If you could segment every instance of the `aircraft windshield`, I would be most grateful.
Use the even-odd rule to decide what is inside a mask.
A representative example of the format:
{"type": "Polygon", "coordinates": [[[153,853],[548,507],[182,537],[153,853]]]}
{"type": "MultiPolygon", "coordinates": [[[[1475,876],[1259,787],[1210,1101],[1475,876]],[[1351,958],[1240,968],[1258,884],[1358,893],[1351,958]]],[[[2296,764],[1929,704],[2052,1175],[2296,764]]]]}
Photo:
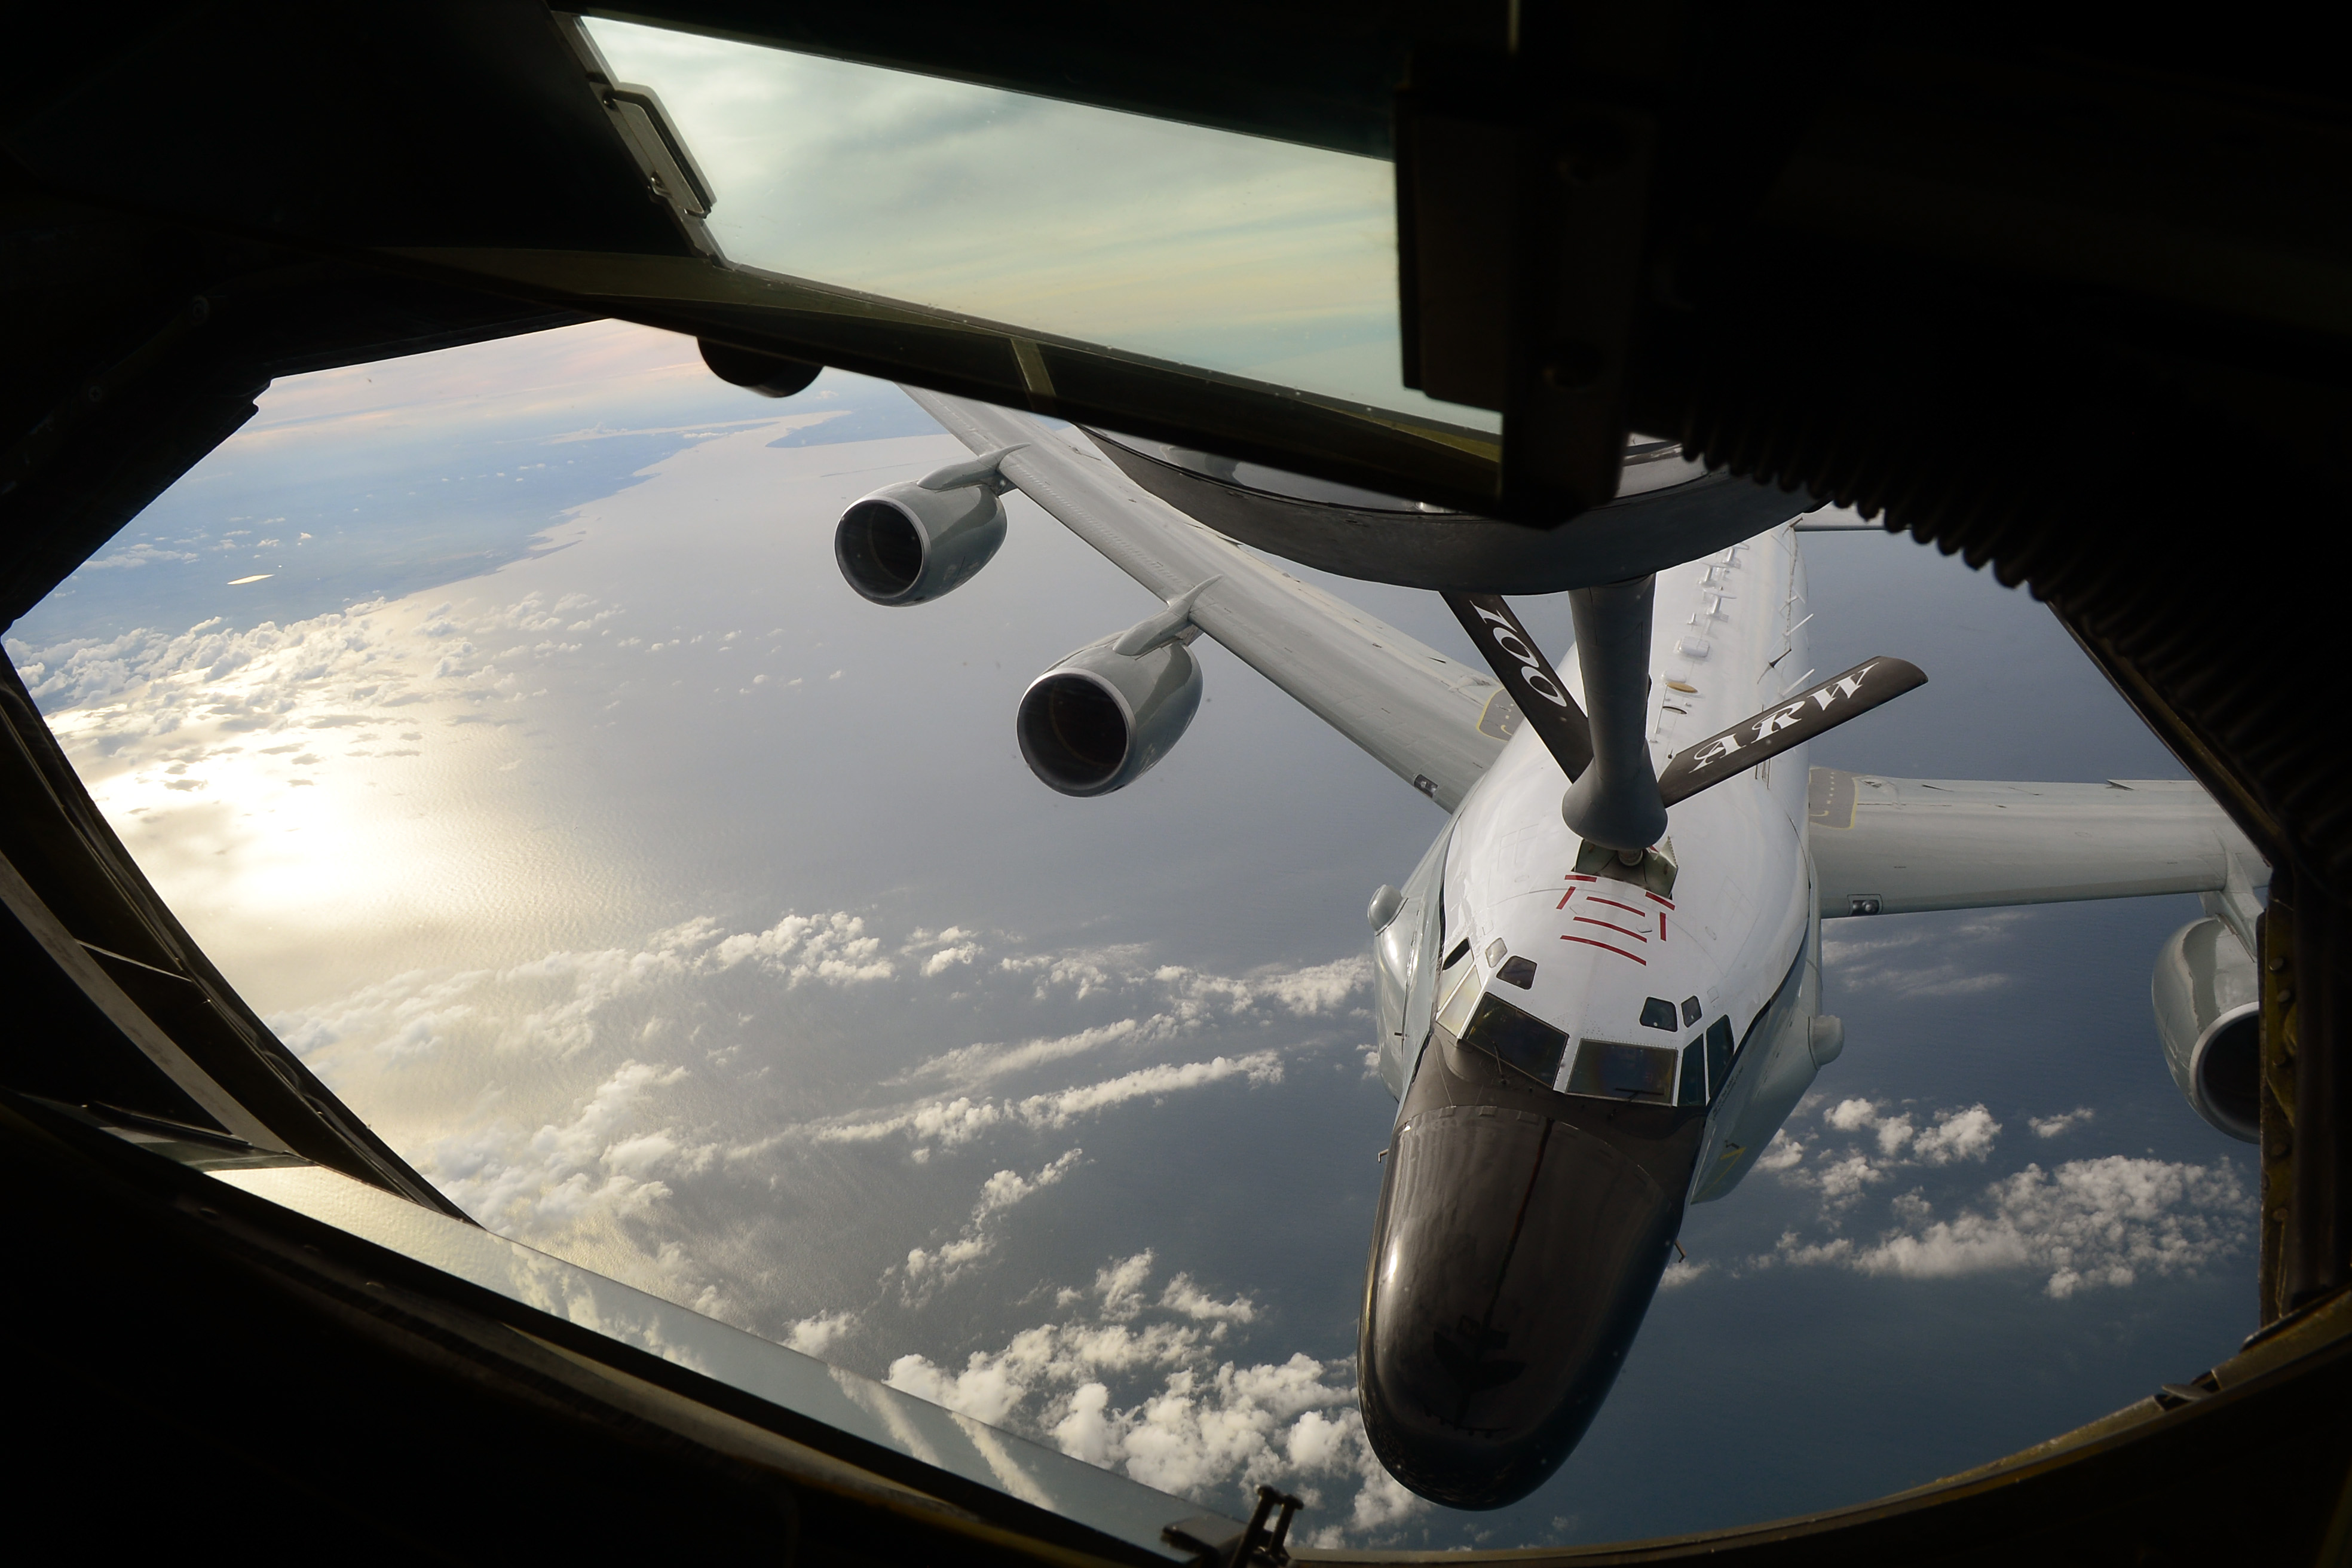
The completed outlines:
{"type": "Polygon", "coordinates": [[[1459,1037],[1462,1044],[1493,1054],[1507,1064],[1528,1074],[1549,1087],[1555,1081],[1567,1043],[1566,1034],[1494,995],[1486,995],[1459,1037]]]}
{"type": "Polygon", "coordinates": [[[1401,383],[1393,168],[1387,162],[877,68],[599,18],[588,24],[617,76],[653,87],[713,188],[709,228],[730,261],[1490,433],[1500,416],[1426,398],[1401,383]]]}
{"type": "Polygon", "coordinates": [[[1675,1049],[1589,1039],[1581,1044],[1565,1088],[1570,1093],[1664,1103],[1672,1097],[1676,1057],[1675,1049]]]}

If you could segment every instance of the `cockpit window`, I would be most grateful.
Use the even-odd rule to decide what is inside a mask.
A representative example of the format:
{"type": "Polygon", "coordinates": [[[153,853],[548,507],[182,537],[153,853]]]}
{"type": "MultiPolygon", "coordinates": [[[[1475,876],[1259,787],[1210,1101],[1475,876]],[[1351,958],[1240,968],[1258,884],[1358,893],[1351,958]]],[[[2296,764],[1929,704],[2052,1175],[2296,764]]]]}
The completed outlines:
{"type": "Polygon", "coordinates": [[[1704,1105],[1707,1100],[1703,1038],[1695,1038],[1683,1048],[1676,1103],[1682,1106],[1704,1105]]]}
{"type": "Polygon", "coordinates": [[[1567,1042],[1566,1034],[1493,995],[1484,996],[1459,1040],[1463,1045],[1486,1051],[1549,1086],[1556,1079],[1567,1042]]]}
{"type": "Polygon", "coordinates": [[[1581,1044],[1565,1088],[1568,1092],[1622,1100],[1634,1100],[1655,1103],[1668,1103],[1674,1087],[1677,1053],[1672,1048],[1589,1039],[1581,1044]]]}
{"type": "Polygon", "coordinates": [[[1663,998],[1650,997],[1645,1000],[1640,1017],[1642,1026],[1672,1032],[1678,1027],[1675,1005],[1671,1002],[1663,998]]]}
{"type": "Polygon", "coordinates": [[[1717,1020],[1706,1031],[1705,1040],[1707,1078],[1712,1094],[1720,1092],[1727,1079],[1734,1053],[1731,1024],[1727,1016],[1717,1020]]]}
{"type": "Polygon", "coordinates": [[[1513,956],[1504,962],[1496,973],[1496,980],[1525,989],[1531,989],[1537,968],[1534,962],[1523,956],[1513,956]]]}
{"type": "Polygon", "coordinates": [[[1696,1024],[1701,1016],[1703,1009],[1698,997],[1691,996],[1684,999],[1681,1007],[1683,1023],[1686,1026],[1696,1024]]]}
{"type": "Polygon", "coordinates": [[[1469,940],[1465,936],[1451,949],[1441,964],[1441,969],[1450,969],[1465,956],[1469,949],[1469,940]]]}

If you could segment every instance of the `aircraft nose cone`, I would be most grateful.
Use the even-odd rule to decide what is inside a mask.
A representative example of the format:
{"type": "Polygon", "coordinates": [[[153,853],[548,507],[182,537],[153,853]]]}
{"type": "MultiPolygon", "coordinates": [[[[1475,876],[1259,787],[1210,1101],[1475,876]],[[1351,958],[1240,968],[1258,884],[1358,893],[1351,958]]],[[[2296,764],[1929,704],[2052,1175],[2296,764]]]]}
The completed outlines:
{"type": "Polygon", "coordinates": [[[1437,1105],[1401,1126],[1387,1167],[1360,1333],[1360,1401],[1372,1447],[1393,1476],[1420,1495],[1454,1508],[1491,1509],[1517,1501],[1549,1478],[1581,1437],[1613,1382],[1660,1278],[1682,1205],[1638,1165],[1602,1140],[1534,1112],[1488,1105],[1437,1105]]]}

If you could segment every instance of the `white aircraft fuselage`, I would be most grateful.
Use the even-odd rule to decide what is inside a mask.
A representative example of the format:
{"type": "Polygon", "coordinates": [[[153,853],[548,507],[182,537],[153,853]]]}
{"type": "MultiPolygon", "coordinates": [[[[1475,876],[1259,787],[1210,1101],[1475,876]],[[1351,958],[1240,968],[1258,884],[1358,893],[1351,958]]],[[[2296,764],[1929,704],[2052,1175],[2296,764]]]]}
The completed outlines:
{"type": "MultiPolygon", "coordinates": [[[[1807,845],[1807,758],[1802,745],[1670,808],[1668,837],[1639,866],[1586,846],[1561,820],[1565,774],[1531,730],[1522,724],[1438,837],[1375,939],[1383,1076],[1402,1102],[1388,1153],[1361,1323],[1364,1409],[1381,1458],[1414,1489],[1460,1507],[1501,1506],[1534,1489],[1567,1457],[1607,1393],[1662,1274],[1685,1205],[1725,1194],[1747,1171],[1839,1043],[1833,1022],[1818,1028],[1819,926],[1807,845]]],[[[1648,738],[1655,763],[1801,689],[1810,677],[1798,537],[1787,527],[1657,577],[1648,738]]],[[[1582,700],[1575,660],[1562,659],[1561,673],[1582,700]]]]}

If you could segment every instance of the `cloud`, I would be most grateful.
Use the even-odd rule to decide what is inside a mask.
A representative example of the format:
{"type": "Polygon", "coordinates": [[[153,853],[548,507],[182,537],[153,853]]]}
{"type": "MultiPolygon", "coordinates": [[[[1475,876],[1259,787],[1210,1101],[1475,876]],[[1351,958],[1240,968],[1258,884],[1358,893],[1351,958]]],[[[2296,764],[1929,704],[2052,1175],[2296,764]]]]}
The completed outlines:
{"type": "Polygon", "coordinates": [[[755,962],[795,985],[812,980],[837,983],[861,983],[887,979],[896,972],[889,959],[880,957],[881,940],[866,934],[862,918],[838,912],[813,917],[788,915],[761,932],[733,934],[717,942],[702,961],[719,970],[755,962]]]}
{"type": "MultiPolygon", "coordinates": [[[[2126,1288],[2146,1276],[2194,1272],[2242,1249],[2250,1206],[2239,1173],[2225,1161],[2204,1166],[2117,1155],[2063,1163],[2053,1172],[2032,1163],[1977,1191],[1934,1193],[1920,1179],[1945,1181],[1990,1159],[2003,1127],[1982,1103],[1939,1110],[1928,1118],[1851,1097],[1818,1110],[1820,1132],[1780,1132],[1758,1163],[1784,1184],[1818,1194],[1820,1235],[1790,1228],[1771,1250],[1749,1257],[1728,1272],[1780,1267],[1838,1267],[1866,1274],[1913,1279],[1938,1279],[2005,1270],[2042,1272],[2047,1295],[2061,1300],[2089,1288],[2126,1288]],[[1864,1204],[1900,1173],[1913,1184],[1886,1200],[1885,1219],[1866,1240],[1864,1204]]],[[[2091,1120],[2089,1109],[2028,1120],[2039,1137],[2050,1138],[2091,1120]]]]}
{"type": "Polygon", "coordinates": [[[2046,1117],[2029,1117],[2029,1126],[2037,1136],[2043,1139],[2054,1138],[2093,1120],[2096,1113],[2092,1108],[2079,1107],[2073,1110],[2046,1117]]]}
{"type": "Polygon", "coordinates": [[[1332,1546],[1351,1535],[1380,1535],[1428,1507],[1387,1477],[1370,1449],[1346,1367],[1301,1354],[1256,1363],[1216,1354],[1217,1330],[1255,1318],[1255,1306],[1244,1296],[1222,1303],[1180,1273],[1154,1298],[1150,1289],[1155,1257],[1148,1251],[1116,1260],[1098,1271],[1091,1288],[1061,1292],[1062,1316],[1013,1333],[998,1350],[973,1351],[952,1371],[919,1353],[900,1356],[889,1367],[890,1384],[983,1421],[1033,1433],[1076,1458],[1227,1511],[1247,1507],[1261,1481],[1297,1491],[1325,1516],[1341,1515],[1310,1539],[1332,1546]]]}
{"type": "Polygon", "coordinates": [[[933,1250],[919,1247],[910,1249],[904,1263],[906,1291],[910,1301],[920,1301],[932,1288],[957,1280],[994,1249],[1001,1232],[998,1217],[1037,1192],[1059,1182],[1083,1159],[1083,1150],[1074,1147],[1027,1179],[1010,1169],[998,1170],[987,1180],[961,1235],[933,1250]]]}
{"type": "MultiPolygon", "coordinates": [[[[804,984],[853,987],[888,979],[896,972],[858,916],[838,911],[811,916],[787,914],[764,930],[727,934],[709,917],[698,917],[654,933],[636,947],[556,952],[501,970],[404,973],[329,1003],[278,1014],[268,1021],[283,1040],[299,1054],[317,1058],[333,1046],[345,1064],[357,1053],[389,1058],[425,1055],[456,1047],[566,1056],[584,1049],[616,1028],[625,1034],[641,1033],[645,1020],[628,1005],[694,991],[698,982],[739,969],[754,970],[793,990],[804,984]]],[[[314,1063],[332,1079],[340,1064],[331,1059],[314,1063]]]]}
{"type": "Polygon", "coordinates": [[[815,1357],[825,1358],[843,1342],[857,1332],[863,1326],[862,1315],[851,1310],[831,1312],[822,1312],[798,1321],[792,1324],[782,1342],[790,1348],[815,1357]]]}
{"type": "Polygon", "coordinates": [[[1134,1041],[1144,1026],[1142,1019],[1127,1018],[1066,1035],[1014,1044],[975,1044],[931,1058],[893,1081],[901,1083],[936,1076],[969,1085],[1015,1074],[1110,1045],[1134,1041]]]}
{"type": "Polygon", "coordinates": [[[1001,1125],[1015,1124],[1042,1131],[1066,1128],[1079,1117],[1140,1099],[1153,1099],[1238,1078],[1255,1083],[1281,1082],[1285,1072],[1279,1054],[1270,1049],[1234,1058],[1219,1056],[1205,1061],[1155,1065],[1107,1079],[1008,1101],[964,1096],[925,1102],[884,1117],[856,1116],[813,1127],[808,1134],[820,1142],[863,1142],[907,1133],[917,1143],[955,1147],[1001,1125]]]}
{"type": "Polygon", "coordinates": [[[1783,1128],[1758,1161],[1759,1168],[1781,1174],[1784,1180],[1819,1187],[1828,1203],[1843,1205],[1894,1168],[1916,1164],[1937,1166],[1988,1159],[2002,1129],[1983,1104],[1937,1110],[1926,1129],[1916,1126],[1914,1112],[1891,1114],[1869,1099],[1851,1098],[1836,1103],[1821,1115],[1825,1129],[1841,1133],[1871,1133],[1879,1161],[1856,1149],[1840,1160],[1821,1162],[1802,1172],[1796,1171],[1806,1152],[1802,1137],[1791,1138],[1783,1128]]]}
{"type": "Polygon", "coordinates": [[[418,1152],[418,1166],[446,1194],[490,1229],[519,1237],[546,1238],[644,1215],[672,1193],[663,1175],[703,1168],[715,1151],[687,1139],[674,1127],[629,1131],[649,1091],[678,1083],[688,1073],[629,1059],[597,1086],[569,1120],[524,1131],[502,1118],[438,1139],[418,1152]]]}
{"type": "Polygon", "coordinates": [[[1219,1301],[1195,1285],[1188,1274],[1180,1273],[1172,1279],[1161,1295],[1160,1305],[1193,1320],[1211,1321],[1220,1325],[1229,1322],[1249,1323],[1255,1321],[1257,1314],[1255,1304],[1244,1296],[1227,1301],[1219,1301]]]}
{"type": "Polygon", "coordinates": [[[1281,1081],[1284,1067],[1276,1051],[1262,1051],[1234,1058],[1219,1056],[1207,1061],[1154,1066],[1101,1082],[1030,1097],[1014,1108],[1016,1115],[1033,1126],[1060,1128],[1078,1116],[1139,1099],[1153,1098],[1242,1076],[1255,1083],[1281,1081]]]}
{"type": "Polygon", "coordinates": [[[2029,910],[1975,911],[1963,921],[1880,923],[1841,921],[1834,935],[1825,930],[1822,954],[1823,968],[1835,967],[1840,985],[1860,992],[1880,991],[1900,999],[1928,999],[1976,994],[2000,990],[2011,983],[2011,975],[1995,966],[1987,949],[2007,939],[2013,926],[2029,917],[2029,910]]]}
{"type": "Polygon", "coordinates": [[[1828,1126],[1842,1131],[1855,1131],[1871,1125],[1876,1116],[1876,1108],[1871,1100],[1861,1099],[1850,1099],[1839,1103],[1824,1115],[1823,1120],[1828,1126]]]}
{"type": "Polygon", "coordinates": [[[184,563],[198,560],[196,552],[164,549],[143,542],[108,555],[89,560],[79,569],[88,571],[135,569],[157,563],[184,563]]]}
{"type": "Polygon", "coordinates": [[[1913,1152],[1924,1163],[1941,1165],[1969,1160],[1981,1162],[1988,1157],[2002,1128],[1981,1103],[1961,1110],[1938,1112],[1935,1125],[1918,1134],[1913,1152]]]}
{"type": "Polygon", "coordinates": [[[2147,1272],[2161,1276],[2197,1271],[2234,1256],[2242,1245],[2242,1222],[2252,1206],[2237,1170],[2225,1161],[2204,1166],[2116,1155],[2066,1163],[2049,1173],[2035,1163],[1985,1188],[1982,1201],[1949,1219],[1934,1219],[1930,1205],[1916,1192],[1896,1202],[1897,1225],[1866,1245],[1845,1238],[1802,1244],[1795,1232],[1785,1233],[1774,1253],[1753,1261],[1797,1266],[1835,1264],[1864,1273],[1912,1279],[1935,1279],[2004,1270],[2043,1271],[2047,1295],[2061,1300],[2087,1289],[2128,1287],[2147,1272]]]}

